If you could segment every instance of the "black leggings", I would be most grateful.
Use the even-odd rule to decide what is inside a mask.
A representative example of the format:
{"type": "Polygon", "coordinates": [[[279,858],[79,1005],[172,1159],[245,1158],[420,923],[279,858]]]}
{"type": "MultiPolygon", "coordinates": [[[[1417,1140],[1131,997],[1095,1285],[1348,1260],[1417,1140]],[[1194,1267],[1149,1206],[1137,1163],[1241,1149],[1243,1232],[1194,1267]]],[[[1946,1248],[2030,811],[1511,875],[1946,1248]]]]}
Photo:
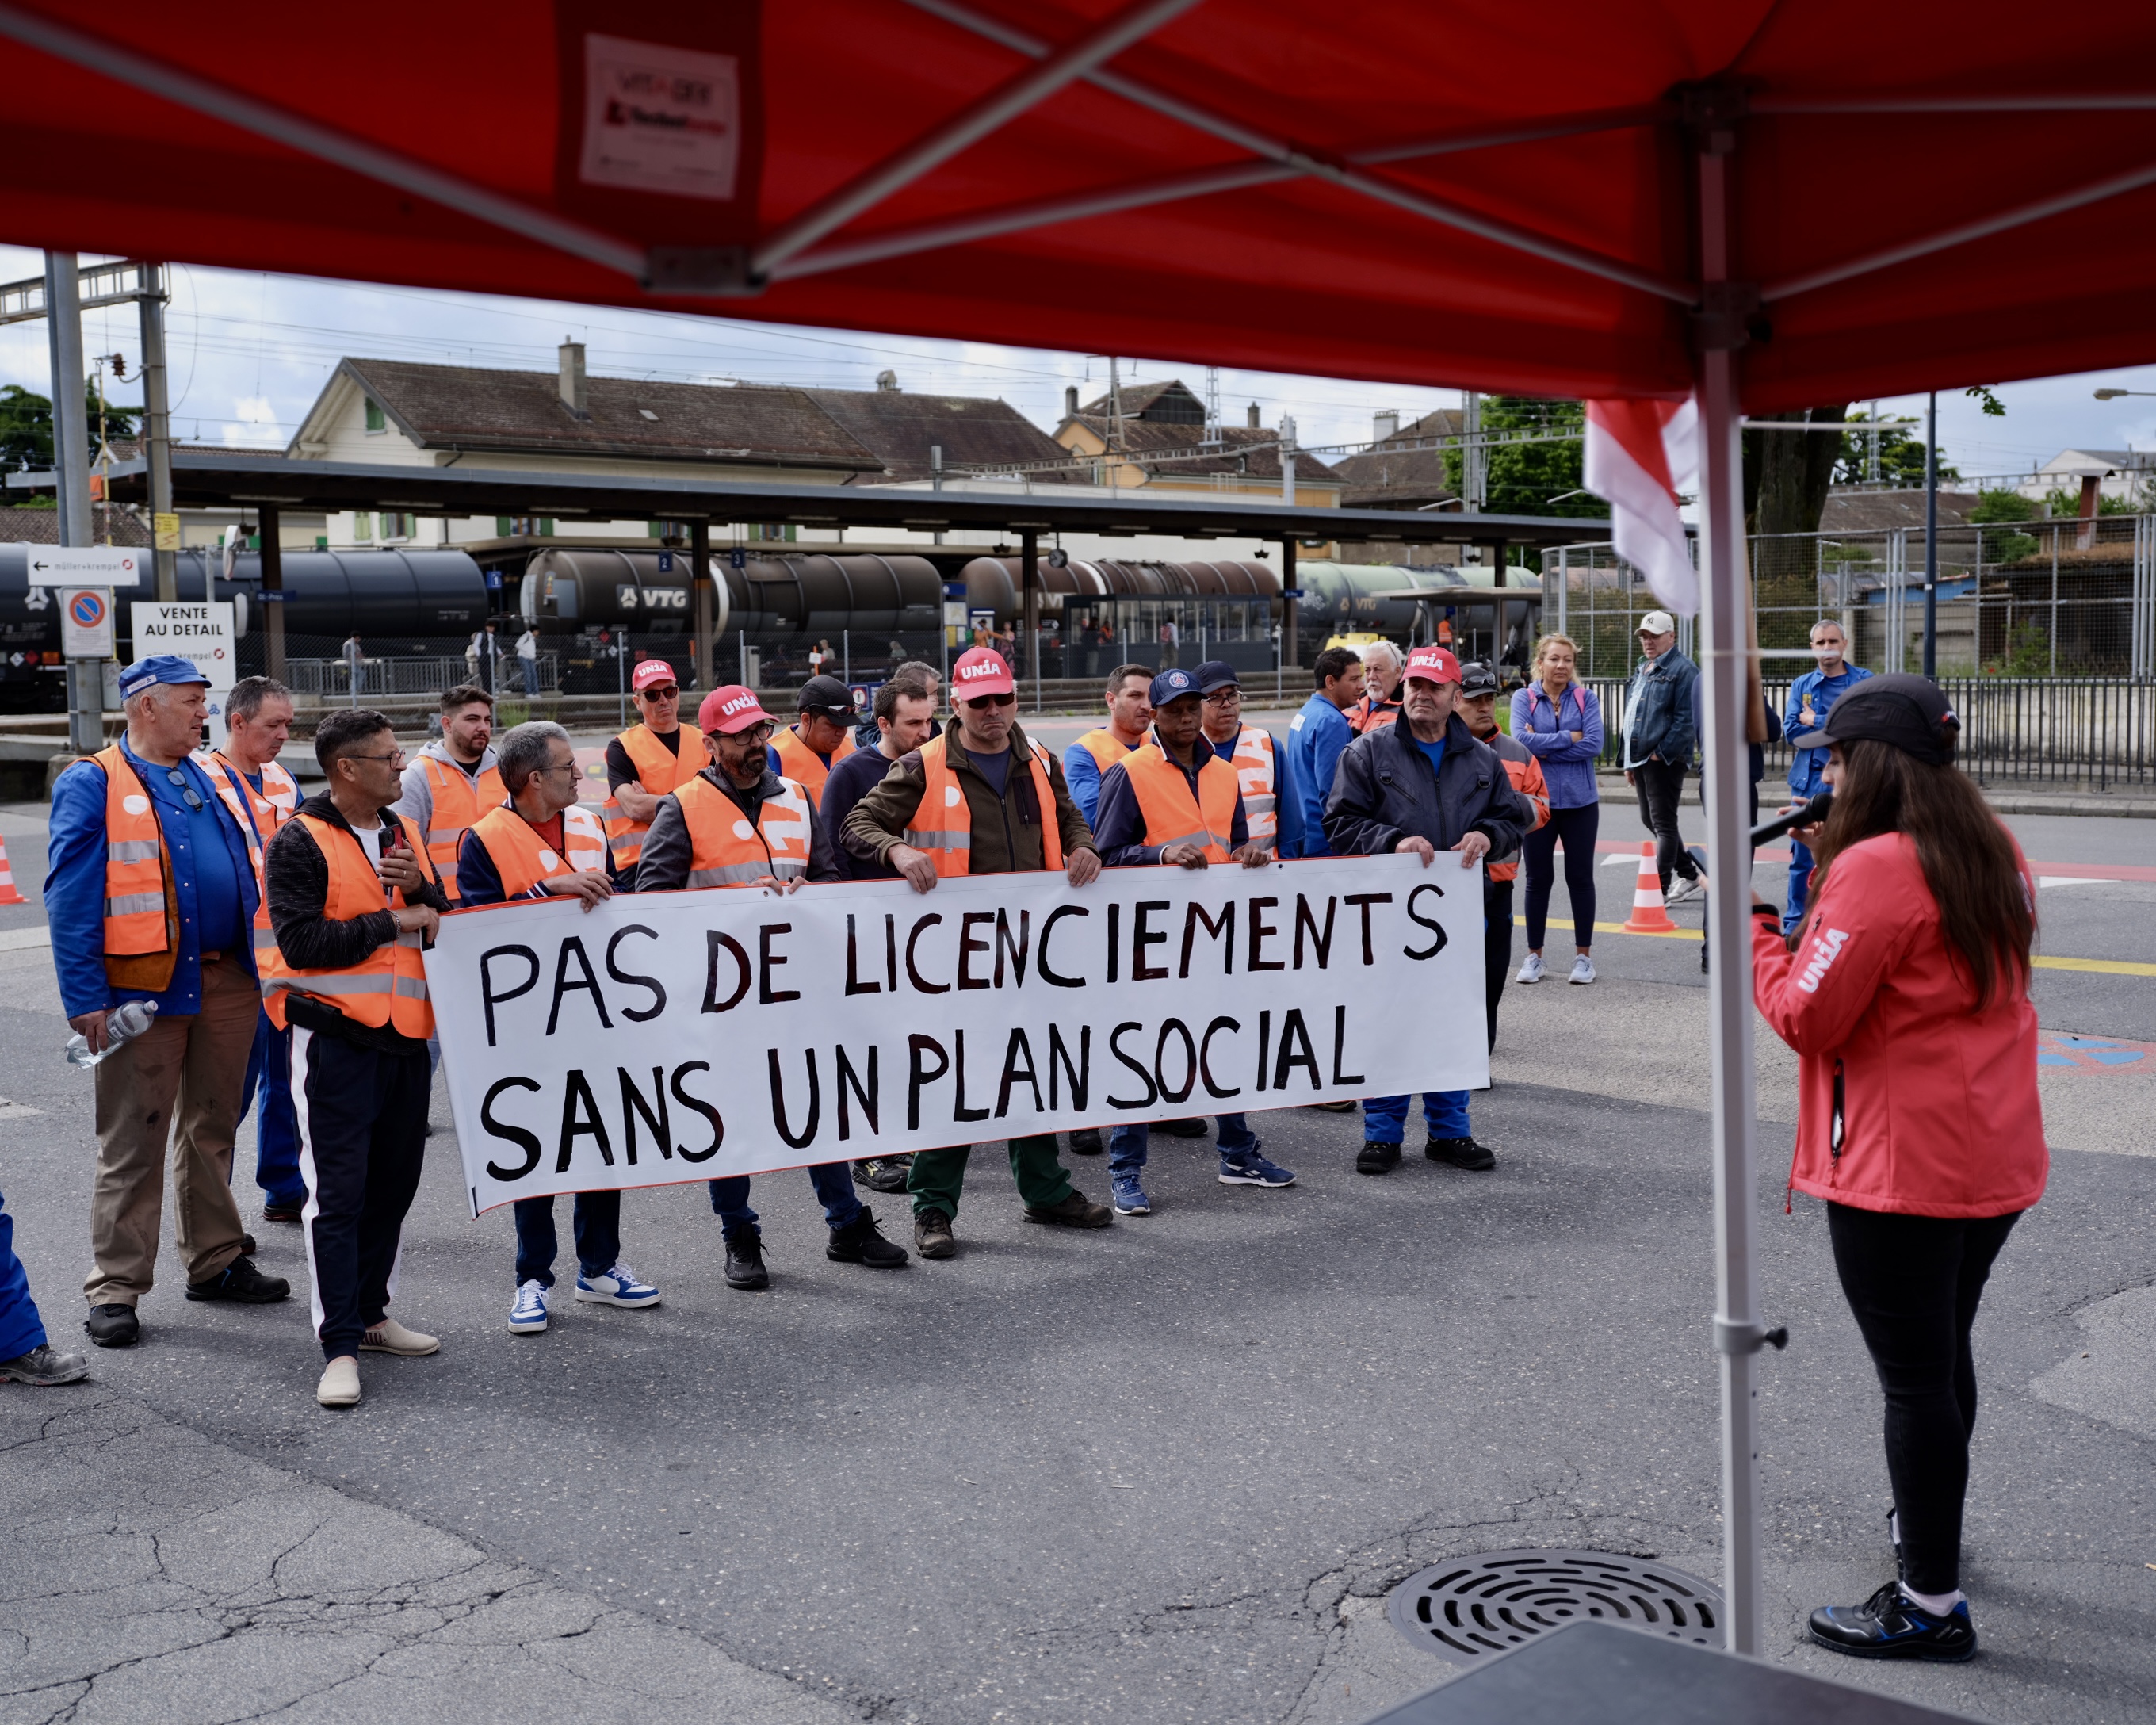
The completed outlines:
{"type": "Polygon", "coordinates": [[[1549,903],[1554,882],[1554,850],[1561,839],[1564,847],[1566,882],[1573,918],[1575,946],[1583,949],[1591,946],[1596,908],[1595,877],[1599,806],[1599,803],[1568,809],[1552,809],[1548,823],[1523,839],[1527,947],[1537,952],[1543,947],[1549,903]]]}
{"type": "Polygon", "coordinates": [[[1870,1211],[1830,1202],[1827,1206],[1830,1234],[1840,1279],[1876,1369],[1886,1399],[1884,1445],[1903,1548],[1907,1586],[1921,1594],[1942,1594],[1956,1591],[1969,1439],[1974,1429],[1978,1396],[1969,1336],[1989,1271],[2020,1214],[1967,1220],[1870,1211]]]}

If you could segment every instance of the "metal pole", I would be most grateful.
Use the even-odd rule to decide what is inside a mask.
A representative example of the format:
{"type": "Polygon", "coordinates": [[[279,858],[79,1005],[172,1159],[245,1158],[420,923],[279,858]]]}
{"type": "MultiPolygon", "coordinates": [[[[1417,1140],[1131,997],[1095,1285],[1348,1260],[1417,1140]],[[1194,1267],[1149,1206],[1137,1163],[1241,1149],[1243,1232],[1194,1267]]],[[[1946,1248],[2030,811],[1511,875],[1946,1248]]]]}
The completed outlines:
{"type": "Polygon", "coordinates": [[[697,681],[706,691],[716,686],[716,591],[711,547],[710,521],[699,519],[690,521],[692,590],[697,681]]]}
{"type": "Polygon", "coordinates": [[[1036,715],[1043,710],[1040,639],[1040,589],[1037,568],[1038,542],[1037,530],[1029,527],[1020,529],[1019,582],[1029,670],[1034,685],[1036,715]]]}
{"type": "Polygon", "coordinates": [[[1937,552],[1938,455],[1937,448],[1937,397],[1935,390],[1928,396],[1926,469],[1926,543],[1922,672],[1928,680],[1936,677],[1938,556],[1937,552]]]}
{"type": "MultiPolygon", "coordinates": [[[[138,304],[142,359],[141,372],[144,393],[144,445],[147,459],[148,501],[151,515],[153,546],[157,545],[169,516],[172,536],[177,538],[177,523],[174,512],[170,452],[169,392],[164,328],[165,294],[159,264],[146,262],[141,266],[141,287],[138,304]]],[[[177,601],[177,550],[160,547],[153,551],[157,598],[162,603],[177,601]]]]}
{"type": "Polygon", "coordinates": [[[618,687],[618,719],[623,728],[626,730],[626,678],[625,664],[627,644],[626,630],[618,627],[613,632],[613,651],[617,660],[618,687]]]}
{"type": "MultiPolygon", "coordinates": [[[[87,547],[93,542],[88,465],[88,429],[77,257],[73,253],[46,253],[45,284],[59,513],[59,542],[64,547],[87,547]]],[[[81,657],[67,661],[70,747],[78,753],[91,753],[103,746],[104,660],[81,657]]]]}
{"type": "MultiPolygon", "coordinates": [[[[1755,1362],[1763,1338],[1758,1318],[1754,1246],[1754,1127],[1747,737],[1748,642],[1741,444],[1742,417],[1732,349],[1703,350],[1697,359],[1705,641],[1699,655],[1707,684],[1704,782],[1708,830],[1710,1014],[1718,1307],[1713,1338],[1722,1362],[1724,1569],[1727,1649],[1748,1656],[1760,1651],[1763,1610],[1755,1362]]],[[[1710,285],[1729,280],[1728,160],[1735,131],[1703,127],[1699,164],[1702,275],[1710,285]]]]}
{"type": "Polygon", "coordinates": [[[842,680],[850,685],[850,629],[842,629],[842,680]]]}
{"type": "MultiPolygon", "coordinates": [[[[285,653],[280,509],[273,506],[258,506],[257,513],[261,541],[260,560],[261,587],[265,595],[274,593],[280,596],[275,599],[266,599],[264,607],[268,634],[267,657],[268,675],[281,682],[285,680],[285,653]]],[[[208,567],[208,552],[205,551],[205,568],[208,567]]]]}
{"type": "Polygon", "coordinates": [[[1281,578],[1284,598],[1281,659],[1284,664],[1299,664],[1299,647],[1297,634],[1299,599],[1293,596],[1297,588],[1296,542],[1292,535],[1282,538],[1281,578]]]}
{"type": "Polygon", "coordinates": [[[738,632],[738,639],[740,669],[740,681],[743,686],[750,686],[747,667],[746,639],[746,633],[743,629],[738,632]]]}

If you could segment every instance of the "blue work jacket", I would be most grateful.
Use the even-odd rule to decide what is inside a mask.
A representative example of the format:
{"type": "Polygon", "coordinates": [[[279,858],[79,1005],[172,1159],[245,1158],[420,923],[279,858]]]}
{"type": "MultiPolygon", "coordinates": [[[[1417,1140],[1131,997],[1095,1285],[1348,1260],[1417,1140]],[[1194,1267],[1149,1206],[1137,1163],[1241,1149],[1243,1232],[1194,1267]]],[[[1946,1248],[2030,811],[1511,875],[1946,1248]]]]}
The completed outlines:
{"type": "Polygon", "coordinates": [[[1279,854],[1322,858],[1334,854],[1327,839],[1323,817],[1341,756],[1356,736],[1345,715],[1322,692],[1314,692],[1290,724],[1286,749],[1276,752],[1286,781],[1276,793],[1283,798],[1292,794],[1301,814],[1300,850],[1291,854],[1284,842],[1279,854]]]}
{"type": "Polygon", "coordinates": [[[1789,782],[1797,800],[1808,801],[1821,789],[1829,750],[1818,735],[1835,701],[1873,674],[1860,667],[1845,665],[1842,675],[1830,679],[1816,669],[1793,680],[1782,726],[1792,749],[1789,782]],[[1799,716],[1809,701],[1816,722],[1806,727],[1799,716]]]}

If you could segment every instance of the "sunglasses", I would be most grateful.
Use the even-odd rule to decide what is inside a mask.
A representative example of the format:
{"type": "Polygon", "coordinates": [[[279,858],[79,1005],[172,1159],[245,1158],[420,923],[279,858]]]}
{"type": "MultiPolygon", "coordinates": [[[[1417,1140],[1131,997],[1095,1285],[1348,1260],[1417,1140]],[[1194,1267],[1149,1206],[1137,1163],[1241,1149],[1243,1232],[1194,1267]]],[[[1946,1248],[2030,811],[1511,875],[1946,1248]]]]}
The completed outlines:
{"type": "Polygon", "coordinates": [[[200,812],[205,806],[204,800],[192,787],[182,772],[176,768],[167,770],[167,781],[179,790],[182,799],[190,812],[200,812]]]}
{"type": "Polygon", "coordinates": [[[1014,692],[998,693],[968,698],[963,704],[973,707],[995,706],[999,708],[1014,706],[1017,698],[1014,692]]]}

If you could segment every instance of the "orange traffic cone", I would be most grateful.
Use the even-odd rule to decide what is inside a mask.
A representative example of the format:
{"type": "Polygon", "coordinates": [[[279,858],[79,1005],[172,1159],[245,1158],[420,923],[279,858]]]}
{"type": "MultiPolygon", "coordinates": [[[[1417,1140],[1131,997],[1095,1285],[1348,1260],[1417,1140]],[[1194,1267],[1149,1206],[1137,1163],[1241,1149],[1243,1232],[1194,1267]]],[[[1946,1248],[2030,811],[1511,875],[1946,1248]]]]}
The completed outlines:
{"type": "Polygon", "coordinates": [[[1677,925],[1668,916],[1656,868],[1655,844],[1650,841],[1642,844],[1640,865],[1636,881],[1634,904],[1630,917],[1623,926],[1625,932],[1645,935],[1677,932],[1677,925]]]}
{"type": "Polygon", "coordinates": [[[7,857],[4,839],[0,838],[0,906],[22,905],[28,902],[20,893],[13,883],[11,869],[7,857]]]}

